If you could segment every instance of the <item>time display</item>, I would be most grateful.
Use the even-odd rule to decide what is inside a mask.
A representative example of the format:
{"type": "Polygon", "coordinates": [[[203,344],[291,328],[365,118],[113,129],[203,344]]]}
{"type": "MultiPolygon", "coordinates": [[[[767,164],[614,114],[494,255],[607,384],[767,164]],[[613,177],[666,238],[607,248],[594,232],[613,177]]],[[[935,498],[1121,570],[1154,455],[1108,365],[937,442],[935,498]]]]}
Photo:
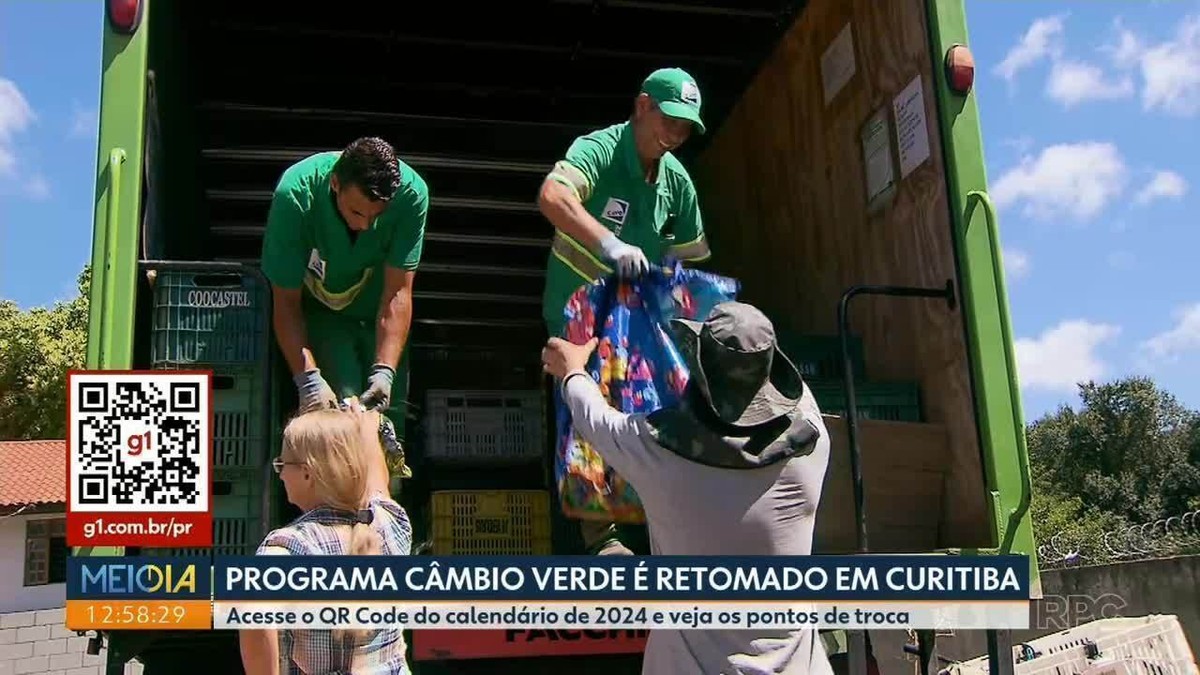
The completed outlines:
{"type": "Polygon", "coordinates": [[[68,630],[114,630],[159,629],[182,630],[190,629],[211,630],[212,622],[212,608],[210,600],[184,600],[112,601],[68,600],[66,610],[66,621],[68,630]]]}
{"type": "Polygon", "coordinates": [[[182,623],[187,616],[187,609],[179,603],[130,603],[126,604],[106,603],[92,603],[85,608],[88,622],[107,626],[116,625],[122,626],[151,624],[158,625],[182,623]]]}

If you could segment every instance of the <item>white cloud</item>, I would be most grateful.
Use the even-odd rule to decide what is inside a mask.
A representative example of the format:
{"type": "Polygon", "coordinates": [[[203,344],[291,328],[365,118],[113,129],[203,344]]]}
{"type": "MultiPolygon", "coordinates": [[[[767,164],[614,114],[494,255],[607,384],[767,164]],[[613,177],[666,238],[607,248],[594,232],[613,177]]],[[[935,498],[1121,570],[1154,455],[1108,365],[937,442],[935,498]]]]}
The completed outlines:
{"type": "Polygon", "coordinates": [[[26,197],[30,199],[40,201],[49,198],[50,194],[50,185],[47,179],[41,174],[35,174],[27,181],[23,187],[23,192],[26,197]]]}
{"type": "Polygon", "coordinates": [[[1092,142],[1060,144],[1045,147],[1037,157],[1024,156],[1018,166],[1001,175],[992,188],[992,197],[1000,208],[1024,202],[1026,215],[1046,219],[1072,217],[1081,221],[1094,218],[1116,197],[1124,190],[1127,178],[1127,171],[1124,161],[1116,147],[1112,143],[1092,142]]]}
{"type": "Polygon", "coordinates": [[[1171,329],[1153,336],[1141,344],[1140,349],[1143,355],[1159,363],[1170,363],[1178,360],[1179,356],[1186,352],[1200,350],[1200,302],[1182,308],[1175,312],[1176,323],[1171,329]]]}
{"type": "Polygon", "coordinates": [[[1185,18],[1178,27],[1174,39],[1148,48],[1142,54],[1140,59],[1141,71],[1145,84],[1142,97],[1143,105],[1146,110],[1160,109],[1170,114],[1182,116],[1189,116],[1200,112],[1200,15],[1185,18]]]}
{"type": "Polygon", "coordinates": [[[1115,24],[1117,35],[1116,43],[1105,48],[1116,66],[1138,71],[1142,80],[1141,100],[1145,111],[1159,110],[1168,114],[1186,117],[1200,113],[1200,13],[1183,18],[1177,26],[1173,37],[1158,43],[1146,41],[1124,27],[1119,20],[1115,24]]]}
{"type": "Polygon", "coordinates": [[[1135,201],[1140,204],[1146,204],[1156,199],[1165,198],[1177,199],[1183,197],[1189,188],[1187,182],[1179,173],[1164,170],[1156,172],[1149,182],[1136,194],[1135,201]]]}
{"type": "Polygon", "coordinates": [[[1019,249],[1011,249],[1007,248],[1003,250],[1003,260],[1007,277],[1011,279],[1019,279],[1027,276],[1031,268],[1031,260],[1029,254],[1019,249]]]}
{"type": "Polygon", "coordinates": [[[11,143],[14,136],[23,131],[34,121],[35,117],[32,109],[14,82],[0,77],[0,175],[10,175],[15,171],[16,159],[11,143]]]}
{"type": "Polygon", "coordinates": [[[1108,370],[1096,352],[1098,347],[1116,337],[1121,330],[1116,326],[1076,319],[1064,321],[1044,331],[1036,338],[1017,339],[1014,346],[1022,387],[1049,391],[1074,392],[1079,382],[1102,379],[1108,370]]]}
{"type": "Polygon", "coordinates": [[[1012,47],[1001,62],[995,66],[993,72],[1011,82],[1018,72],[1046,57],[1059,54],[1061,49],[1058,44],[1063,32],[1065,15],[1059,15],[1040,18],[1034,21],[1016,45],[1012,47]]]}
{"type": "Polygon", "coordinates": [[[1132,96],[1135,90],[1133,79],[1129,75],[1110,80],[1098,66],[1080,61],[1066,60],[1057,60],[1047,80],[1046,94],[1068,108],[1083,102],[1097,100],[1115,100],[1132,96]]]}
{"type": "Polygon", "coordinates": [[[87,139],[94,138],[97,132],[97,114],[95,110],[84,110],[76,108],[73,114],[70,128],[68,134],[71,138],[82,138],[87,139]]]}
{"type": "Polygon", "coordinates": [[[1139,38],[1131,31],[1125,28],[1119,17],[1114,22],[1114,27],[1117,32],[1117,40],[1115,44],[1104,47],[1102,51],[1107,52],[1115,65],[1120,68],[1132,68],[1138,66],[1144,47],[1139,38]]]}
{"type": "Polygon", "coordinates": [[[34,119],[33,111],[15,83],[5,78],[0,78],[0,141],[10,141],[13,134],[24,130],[34,119]]]}

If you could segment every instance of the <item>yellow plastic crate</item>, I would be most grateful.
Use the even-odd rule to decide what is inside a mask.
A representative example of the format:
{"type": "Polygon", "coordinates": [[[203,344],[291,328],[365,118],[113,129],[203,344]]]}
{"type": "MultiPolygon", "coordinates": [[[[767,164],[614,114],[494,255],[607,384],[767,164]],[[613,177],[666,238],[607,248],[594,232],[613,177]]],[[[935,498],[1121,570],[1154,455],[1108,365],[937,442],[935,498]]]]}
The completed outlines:
{"type": "Polygon", "coordinates": [[[433,555],[549,555],[551,551],[549,492],[539,490],[515,490],[509,491],[472,490],[468,491],[441,491],[432,493],[433,555]]]}

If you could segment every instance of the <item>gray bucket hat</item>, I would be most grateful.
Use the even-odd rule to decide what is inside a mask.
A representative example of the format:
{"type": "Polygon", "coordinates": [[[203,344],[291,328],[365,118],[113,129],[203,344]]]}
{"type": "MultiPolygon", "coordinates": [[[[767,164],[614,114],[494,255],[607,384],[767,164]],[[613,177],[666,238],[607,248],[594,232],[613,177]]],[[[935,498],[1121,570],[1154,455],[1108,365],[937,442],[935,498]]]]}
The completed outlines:
{"type": "Polygon", "coordinates": [[[671,321],[677,344],[689,367],[692,381],[707,403],[712,413],[724,424],[742,428],[756,427],[780,418],[795,416],[802,398],[804,386],[800,371],[778,347],[773,325],[761,311],[750,305],[738,301],[718,304],[703,322],[678,319],[671,321]]]}
{"type": "Polygon", "coordinates": [[[804,405],[805,385],[798,369],[777,346],[773,325],[760,311],[747,304],[730,302],[717,305],[704,322],[672,320],[672,333],[691,373],[687,394],[677,404],[657,410],[646,417],[652,438],[662,447],[690,461],[717,468],[756,469],[813,452],[822,434],[813,400],[804,405]]]}

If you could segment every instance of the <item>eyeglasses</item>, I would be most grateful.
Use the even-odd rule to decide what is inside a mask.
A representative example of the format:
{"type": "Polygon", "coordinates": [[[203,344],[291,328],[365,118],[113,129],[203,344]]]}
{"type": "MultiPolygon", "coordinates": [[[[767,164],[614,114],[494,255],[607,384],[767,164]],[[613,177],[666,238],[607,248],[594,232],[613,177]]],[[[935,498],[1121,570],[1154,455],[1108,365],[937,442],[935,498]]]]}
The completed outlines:
{"type": "Polygon", "coordinates": [[[299,466],[304,464],[301,462],[287,462],[278,457],[272,460],[272,466],[274,470],[277,475],[281,473],[283,466],[288,465],[294,465],[299,466]]]}

